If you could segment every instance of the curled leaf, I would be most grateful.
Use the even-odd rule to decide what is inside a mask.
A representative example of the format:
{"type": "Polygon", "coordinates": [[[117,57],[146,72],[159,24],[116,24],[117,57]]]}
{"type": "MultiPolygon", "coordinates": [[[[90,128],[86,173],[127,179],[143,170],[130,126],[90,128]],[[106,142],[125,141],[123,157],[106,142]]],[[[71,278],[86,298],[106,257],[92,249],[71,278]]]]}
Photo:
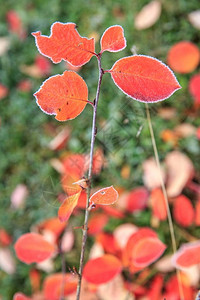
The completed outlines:
{"type": "Polygon", "coordinates": [[[75,66],[81,66],[87,63],[91,58],[94,54],[95,49],[95,45],[94,38],[89,39],[81,37],[76,29],[76,24],[72,23],[67,23],[55,22],[51,27],[51,33],[50,37],[41,35],[40,31],[32,33],[35,38],[38,49],[40,53],[50,58],[54,63],[58,63],[62,60],[68,61],[71,64],[75,66]]]}
{"type": "Polygon", "coordinates": [[[172,258],[173,263],[179,268],[187,268],[197,264],[200,264],[200,254],[199,256],[200,250],[200,241],[198,240],[199,241],[183,244],[180,248],[172,258]]]}
{"type": "Polygon", "coordinates": [[[53,253],[55,249],[53,245],[46,241],[42,236],[42,235],[34,233],[29,233],[22,235],[17,241],[14,246],[18,259],[19,259],[25,263],[28,264],[36,262],[38,263],[43,261],[50,257],[53,253]]]}
{"type": "Polygon", "coordinates": [[[104,256],[89,260],[86,264],[83,271],[83,277],[89,282],[95,284],[102,284],[107,282],[114,278],[115,276],[121,272],[122,268],[122,267],[121,263],[119,259],[112,255],[106,254],[104,256]]]}
{"type": "Polygon", "coordinates": [[[56,119],[59,121],[64,121],[68,120],[73,119],[79,115],[84,109],[87,103],[88,99],[88,91],[87,86],[85,82],[82,77],[74,72],[70,71],[66,71],[61,75],[56,75],[51,77],[45,81],[40,88],[34,95],[36,97],[37,103],[43,112],[52,115],[56,115],[56,119]]]}
{"type": "Polygon", "coordinates": [[[77,205],[79,197],[81,193],[81,191],[79,191],[79,192],[70,196],[66,198],[60,207],[58,211],[58,216],[61,222],[67,221],[71,215],[74,209],[77,205]]]}
{"type": "Polygon", "coordinates": [[[176,78],[173,73],[165,64],[158,60],[154,58],[148,56],[140,55],[135,55],[126,57],[119,60],[113,65],[112,69],[108,71],[111,75],[114,82],[123,92],[132,98],[139,101],[144,102],[154,102],[161,101],[169,97],[177,90],[181,88],[176,78]]]}
{"type": "Polygon", "coordinates": [[[118,198],[118,192],[112,187],[114,186],[109,186],[111,187],[102,188],[104,189],[99,190],[90,197],[90,202],[95,204],[102,205],[108,205],[112,204],[116,202],[118,198]]]}
{"type": "Polygon", "coordinates": [[[126,40],[124,36],[124,31],[122,27],[118,25],[114,25],[106,29],[102,36],[100,43],[101,45],[101,53],[103,53],[105,51],[113,52],[117,52],[124,49],[126,46],[126,40]]]}

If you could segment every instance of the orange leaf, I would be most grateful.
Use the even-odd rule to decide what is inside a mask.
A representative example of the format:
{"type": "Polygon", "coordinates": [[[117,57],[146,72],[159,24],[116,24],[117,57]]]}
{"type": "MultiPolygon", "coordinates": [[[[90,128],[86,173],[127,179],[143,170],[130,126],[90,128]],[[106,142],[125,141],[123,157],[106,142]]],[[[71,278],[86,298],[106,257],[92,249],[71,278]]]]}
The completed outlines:
{"type": "Polygon", "coordinates": [[[30,300],[32,299],[28,297],[22,293],[20,292],[18,292],[14,294],[13,300],[30,300]]]}
{"type": "Polygon", "coordinates": [[[89,282],[95,284],[102,284],[107,282],[114,278],[115,276],[121,272],[122,268],[121,261],[120,263],[119,259],[112,255],[107,254],[100,257],[93,259],[89,260],[86,264],[83,271],[83,277],[89,282]]]}
{"type": "Polygon", "coordinates": [[[187,268],[200,263],[200,254],[199,256],[200,250],[200,240],[197,240],[199,241],[183,244],[173,257],[172,260],[176,267],[181,268],[187,268]]]}
{"type": "Polygon", "coordinates": [[[60,207],[58,211],[58,216],[61,222],[67,221],[71,215],[74,209],[77,205],[79,197],[81,193],[81,191],[79,191],[79,192],[66,198],[60,207]]]}
{"type": "Polygon", "coordinates": [[[111,70],[107,71],[111,73],[112,78],[115,84],[126,94],[132,98],[139,101],[144,102],[155,102],[163,100],[169,97],[177,90],[181,88],[173,73],[165,64],[158,60],[154,58],[148,56],[140,55],[135,55],[126,57],[119,60],[114,64],[111,70]]]}
{"type": "Polygon", "coordinates": [[[41,110],[48,114],[52,115],[56,115],[56,119],[60,121],[64,121],[68,120],[73,119],[79,115],[84,109],[87,103],[88,97],[88,91],[87,86],[84,80],[79,75],[74,72],[70,71],[66,71],[61,75],[56,75],[51,77],[45,81],[40,88],[34,95],[41,110]]]}
{"type": "Polygon", "coordinates": [[[65,276],[61,273],[56,273],[46,277],[43,286],[43,291],[45,298],[45,299],[52,300],[56,300],[60,299],[62,286],[63,282],[64,284],[64,296],[66,296],[71,294],[74,292],[75,292],[77,284],[77,280],[73,275],[69,274],[65,274],[65,276]]]}
{"type": "Polygon", "coordinates": [[[57,239],[60,235],[64,230],[66,226],[66,224],[61,222],[60,221],[57,217],[51,217],[53,218],[49,218],[44,221],[43,222],[39,224],[39,229],[51,231],[55,236],[57,239]]]}
{"type": "Polygon", "coordinates": [[[159,258],[163,253],[166,248],[166,245],[161,242],[158,238],[150,237],[145,237],[147,238],[143,238],[137,242],[133,249],[132,254],[132,260],[136,267],[143,267],[143,268],[149,265],[159,258]]]}
{"type": "Polygon", "coordinates": [[[107,223],[108,221],[108,216],[106,214],[102,213],[96,213],[91,216],[88,223],[88,235],[94,235],[99,234],[107,223]]]}
{"type": "Polygon", "coordinates": [[[102,205],[108,205],[112,204],[116,202],[118,198],[118,192],[112,187],[114,186],[109,186],[111,187],[108,187],[101,189],[95,193],[90,197],[90,202],[95,204],[102,205]]]}
{"type": "Polygon", "coordinates": [[[39,291],[40,287],[40,283],[41,277],[39,271],[36,269],[31,269],[29,273],[30,284],[31,284],[32,291],[39,291]]]}
{"type": "Polygon", "coordinates": [[[100,43],[101,45],[101,53],[103,53],[105,51],[113,52],[117,52],[124,49],[126,46],[126,40],[124,36],[124,31],[122,27],[118,25],[114,25],[106,29],[102,36],[100,43]]]}
{"type": "Polygon", "coordinates": [[[188,226],[192,225],[195,216],[195,212],[191,202],[186,196],[182,195],[179,195],[175,200],[173,208],[173,215],[176,222],[184,227],[188,227],[188,226]]]}
{"type": "Polygon", "coordinates": [[[38,263],[43,261],[48,258],[53,254],[54,250],[54,246],[44,239],[40,234],[32,233],[28,233],[23,235],[17,240],[14,247],[18,258],[19,259],[25,263],[28,264],[36,262],[38,263]]]}
{"type": "Polygon", "coordinates": [[[195,70],[199,63],[200,59],[200,53],[198,47],[194,44],[188,41],[181,41],[172,46],[168,53],[167,61],[169,65],[175,72],[182,73],[189,73],[195,70]]]}
{"type": "Polygon", "coordinates": [[[158,189],[154,189],[151,193],[151,197],[150,198],[152,209],[153,215],[157,217],[160,220],[166,220],[167,216],[167,212],[165,200],[162,190],[160,188],[156,188],[158,189]]]}
{"type": "Polygon", "coordinates": [[[7,232],[4,228],[0,228],[0,246],[7,246],[11,244],[12,240],[12,238],[7,232]]]}
{"type": "Polygon", "coordinates": [[[75,66],[81,66],[87,63],[91,58],[94,54],[95,48],[95,43],[93,38],[89,39],[81,37],[76,29],[76,24],[72,23],[68,23],[54,22],[51,27],[51,33],[50,37],[41,35],[40,31],[32,33],[36,40],[36,44],[38,49],[40,53],[48,57],[55,63],[59,63],[62,59],[66,61],[75,66]]]}

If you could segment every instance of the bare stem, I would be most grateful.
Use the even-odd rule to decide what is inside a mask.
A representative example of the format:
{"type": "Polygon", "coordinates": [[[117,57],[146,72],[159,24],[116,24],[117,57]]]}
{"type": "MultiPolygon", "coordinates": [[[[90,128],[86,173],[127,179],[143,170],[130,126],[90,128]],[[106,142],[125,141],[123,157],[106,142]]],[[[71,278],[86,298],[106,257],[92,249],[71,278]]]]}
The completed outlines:
{"type": "Polygon", "coordinates": [[[89,202],[91,190],[92,173],[92,169],[94,152],[94,146],[96,135],[96,123],[97,109],[99,98],[100,90],[102,79],[104,72],[101,66],[101,54],[97,55],[97,56],[99,72],[99,77],[97,89],[96,96],[94,103],[93,112],[92,133],[90,151],[89,163],[88,180],[87,200],[85,213],[85,217],[83,230],[82,243],[80,259],[79,272],[79,276],[77,288],[76,300],[79,300],[80,298],[81,287],[84,258],[85,251],[88,232],[88,228],[89,210],[89,202]]]}

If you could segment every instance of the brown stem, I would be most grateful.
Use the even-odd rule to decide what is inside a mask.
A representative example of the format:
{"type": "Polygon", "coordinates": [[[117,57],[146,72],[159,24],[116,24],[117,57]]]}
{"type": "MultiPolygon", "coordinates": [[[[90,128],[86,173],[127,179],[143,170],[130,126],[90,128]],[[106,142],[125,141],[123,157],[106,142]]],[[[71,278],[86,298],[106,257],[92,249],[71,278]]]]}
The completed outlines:
{"type": "Polygon", "coordinates": [[[91,190],[92,172],[93,159],[94,151],[94,146],[96,134],[96,123],[97,109],[99,98],[100,90],[102,79],[104,72],[101,66],[101,54],[97,55],[99,72],[99,77],[97,89],[96,96],[94,103],[93,114],[92,133],[90,151],[89,162],[88,181],[87,200],[85,213],[85,217],[83,231],[82,243],[80,259],[79,272],[79,276],[77,288],[76,300],[79,300],[80,296],[81,288],[82,276],[84,257],[85,251],[88,232],[88,228],[89,210],[89,202],[91,190]]]}

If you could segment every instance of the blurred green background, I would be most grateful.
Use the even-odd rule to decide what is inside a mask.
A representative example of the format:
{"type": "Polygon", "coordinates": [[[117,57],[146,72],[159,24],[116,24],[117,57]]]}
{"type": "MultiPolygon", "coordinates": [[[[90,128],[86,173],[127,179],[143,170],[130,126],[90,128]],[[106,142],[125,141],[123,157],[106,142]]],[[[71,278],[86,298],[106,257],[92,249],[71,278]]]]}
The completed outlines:
{"type": "MultiPolygon", "coordinates": [[[[45,115],[37,106],[33,94],[47,77],[35,78],[25,73],[22,66],[33,65],[38,52],[31,32],[40,30],[44,34],[49,35],[51,24],[56,21],[65,22],[73,22],[77,24],[79,33],[83,36],[95,35],[100,37],[106,28],[115,24],[123,26],[127,43],[126,49],[118,53],[104,53],[102,60],[104,69],[109,69],[116,60],[124,56],[132,55],[131,48],[136,47],[137,53],[153,56],[165,62],[169,48],[175,43],[182,40],[189,40],[200,46],[199,30],[195,29],[188,21],[187,14],[199,8],[199,0],[163,0],[161,16],[154,26],[140,31],[134,27],[134,17],[148,1],[144,0],[105,1],[95,0],[87,1],[67,0],[41,0],[29,1],[25,0],[13,1],[9,0],[5,1],[0,0],[0,37],[9,37],[10,43],[9,50],[0,57],[0,83],[6,86],[9,90],[8,96],[0,101],[0,224],[12,237],[14,242],[23,233],[28,232],[33,225],[57,213],[57,207],[48,204],[42,197],[43,187],[50,176],[55,182],[59,182],[59,176],[50,163],[50,159],[61,156],[63,152],[55,152],[49,149],[48,145],[57,132],[66,126],[71,127],[71,136],[66,150],[81,153],[89,151],[92,117],[92,110],[89,105],[78,118],[64,124],[56,121],[54,117],[45,115]],[[22,183],[28,187],[29,195],[24,208],[15,210],[11,208],[10,197],[16,186],[22,183]],[[28,36],[23,40],[9,30],[6,16],[9,10],[15,10],[20,17],[24,28],[28,36]],[[17,87],[20,81],[28,78],[33,85],[29,92],[20,91],[17,87]]],[[[153,151],[146,118],[144,104],[128,99],[113,83],[108,73],[103,79],[98,112],[98,129],[104,124],[109,124],[109,131],[97,140],[96,146],[103,146],[108,163],[108,167],[104,169],[95,182],[105,187],[111,184],[129,189],[142,184],[142,164],[144,160],[153,155],[153,151]],[[121,178],[120,171],[124,165],[130,165],[131,173],[129,180],[121,178]],[[117,138],[117,143],[113,143],[113,136],[117,138]],[[141,134],[136,135],[141,128],[141,134]]],[[[192,114],[185,113],[193,107],[193,101],[188,91],[188,81],[192,74],[182,75],[176,74],[182,88],[169,99],[163,102],[150,105],[156,139],[161,160],[175,147],[172,143],[163,142],[159,134],[164,130],[171,129],[183,122],[188,122],[196,127],[200,125],[199,120],[192,114]],[[163,120],[158,113],[160,107],[173,107],[177,110],[176,117],[170,120],[163,120]]],[[[22,287],[24,293],[30,294],[30,285],[28,277],[30,267],[17,260],[17,272],[11,276],[0,270],[0,293],[4,299],[11,299],[13,294],[22,287]]],[[[79,73],[87,83],[89,90],[89,99],[93,100],[95,96],[98,77],[97,62],[94,56],[89,63],[82,67],[79,73]]],[[[178,148],[189,156],[197,169],[199,155],[198,140],[191,137],[179,141],[178,148]]],[[[77,237],[74,254],[67,254],[71,265],[78,263],[80,241],[77,237]]],[[[57,65],[52,64],[51,75],[60,74],[67,68],[64,62],[57,65]]],[[[148,226],[150,221],[149,212],[144,212],[143,217],[135,221],[139,224],[148,226]]],[[[81,226],[83,217],[71,221],[73,225],[81,226]]],[[[119,221],[111,220],[108,230],[112,230],[119,221]]],[[[55,271],[60,269],[59,259],[56,263],[55,271]]],[[[97,41],[96,48],[97,53],[100,48],[97,41]]],[[[164,223],[160,231],[164,230],[164,223]]]]}

